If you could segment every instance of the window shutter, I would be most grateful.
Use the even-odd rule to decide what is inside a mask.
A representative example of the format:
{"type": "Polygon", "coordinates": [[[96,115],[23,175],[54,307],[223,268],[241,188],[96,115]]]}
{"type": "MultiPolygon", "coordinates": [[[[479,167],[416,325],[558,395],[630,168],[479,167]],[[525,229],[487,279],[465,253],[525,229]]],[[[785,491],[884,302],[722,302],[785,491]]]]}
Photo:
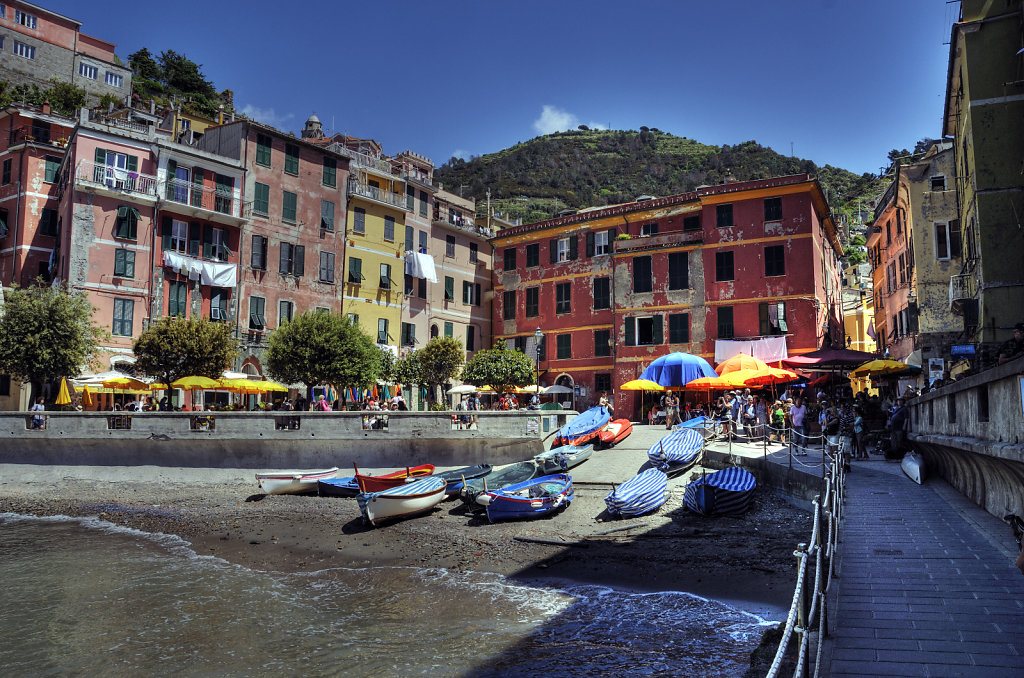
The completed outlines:
{"type": "Polygon", "coordinates": [[[165,197],[169,200],[174,200],[175,190],[174,180],[176,179],[176,174],[177,164],[175,160],[169,158],[167,165],[167,172],[165,184],[165,197]]]}
{"type": "Polygon", "coordinates": [[[476,307],[481,305],[481,284],[477,283],[475,285],[475,294],[474,298],[476,307]]]}
{"type": "Polygon", "coordinates": [[[608,235],[608,243],[607,245],[608,249],[608,253],[611,254],[613,250],[613,243],[616,237],[616,229],[612,228],[607,231],[608,235]]]}
{"type": "Polygon", "coordinates": [[[172,218],[168,216],[164,216],[162,220],[161,232],[162,244],[162,249],[167,250],[171,248],[172,218]]]}
{"type": "Polygon", "coordinates": [[[125,258],[126,250],[122,249],[115,250],[114,275],[117,276],[125,276],[125,258]]]}
{"type": "Polygon", "coordinates": [[[630,317],[625,317],[625,346],[636,346],[635,329],[635,325],[634,318],[630,317]]]}
{"type": "Polygon", "coordinates": [[[93,175],[93,182],[100,183],[105,180],[105,169],[106,153],[105,149],[97,147],[95,150],[95,165],[93,175]]]}
{"type": "Polygon", "coordinates": [[[962,256],[962,248],[960,222],[958,218],[949,222],[949,241],[948,245],[951,257],[958,258],[962,256]]]}
{"type": "Polygon", "coordinates": [[[569,237],[569,245],[568,260],[574,260],[578,259],[578,235],[574,234],[569,237]]]}
{"type": "Polygon", "coordinates": [[[203,226],[203,258],[211,258],[213,251],[213,229],[211,225],[207,224],[203,226]]]}
{"type": "Polygon", "coordinates": [[[130,155],[127,158],[127,170],[130,172],[138,172],[138,157],[130,155]]]}
{"type": "Polygon", "coordinates": [[[557,263],[557,256],[558,240],[553,238],[550,242],[550,248],[549,252],[550,258],[550,263],[553,264],[557,263]]]}
{"type": "Polygon", "coordinates": [[[294,246],[293,251],[293,261],[292,266],[294,275],[300,277],[304,275],[304,246],[294,246]]]}
{"type": "Polygon", "coordinates": [[[585,238],[585,257],[593,257],[595,252],[595,235],[592,231],[586,233],[585,238]]]}
{"type": "Polygon", "coordinates": [[[472,287],[470,282],[463,281],[463,304],[469,305],[470,301],[470,296],[472,287]]]}
{"type": "Polygon", "coordinates": [[[291,256],[291,244],[282,242],[280,246],[279,273],[284,274],[289,274],[291,271],[291,266],[290,262],[291,256]]]}
{"type": "Polygon", "coordinates": [[[329,281],[329,276],[328,253],[321,251],[320,256],[319,269],[318,273],[320,281],[329,281]]]}
{"type": "Polygon", "coordinates": [[[454,278],[445,276],[445,298],[448,300],[454,300],[454,278]]]}
{"type": "Polygon", "coordinates": [[[198,222],[189,222],[189,256],[199,256],[201,248],[202,229],[198,222]]]}
{"type": "Polygon", "coordinates": [[[222,289],[219,295],[219,302],[220,320],[228,320],[227,309],[227,303],[228,289],[222,289]]]}
{"type": "Polygon", "coordinates": [[[204,177],[204,171],[199,168],[193,168],[192,173],[192,181],[193,187],[191,201],[192,206],[203,206],[202,201],[203,194],[202,190],[204,177]]]}
{"type": "Polygon", "coordinates": [[[653,317],[653,329],[652,327],[653,343],[657,345],[664,343],[663,325],[663,316],[659,314],[654,316],[653,317]]]}

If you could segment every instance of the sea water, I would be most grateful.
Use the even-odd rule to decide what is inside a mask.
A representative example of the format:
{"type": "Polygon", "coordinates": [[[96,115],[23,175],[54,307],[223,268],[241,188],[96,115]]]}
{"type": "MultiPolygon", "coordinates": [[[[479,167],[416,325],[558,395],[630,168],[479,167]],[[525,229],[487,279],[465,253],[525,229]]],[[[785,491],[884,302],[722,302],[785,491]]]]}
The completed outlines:
{"type": "Polygon", "coordinates": [[[534,673],[550,676],[741,676],[767,621],[727,605],[678,592],[638,593],[591,585],[525,585],[497,575],[399,567],[327,570],[300,574],[257,571],[195,553],[182,538],[134,531],[95,518],[42,518],[0,513],[0,676],[420,676],[517,676],[534,673]]]}

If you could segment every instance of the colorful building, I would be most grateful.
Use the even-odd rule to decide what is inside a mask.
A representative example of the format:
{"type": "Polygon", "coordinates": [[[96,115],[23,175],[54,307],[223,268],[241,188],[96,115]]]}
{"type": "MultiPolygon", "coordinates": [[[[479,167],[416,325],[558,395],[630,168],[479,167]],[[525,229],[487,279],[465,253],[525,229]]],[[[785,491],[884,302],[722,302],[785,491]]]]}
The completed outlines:
{"type": "Polygon", "coordinates": [[[401,313],[401,324],[399,334],[399,354],[405,355],[412,351],[423,347],[428,340],[432,305],[428,290],[430,285],[436,286],[436,267],[434,267],[434,282],[428,281],[425,272],[415,265],[416,257],[429,257],[433,265],[435,250],[430,242],[431,222],[434,205],[434,196],[437,190],[432,184],[433,166],[430,160],[411,151],[406,151],[397,155],[395,159],[406,182],[406,206],[403,249],[404,260],[402,273],[404,298],[401,313]]]}
{"type": "Polygon", "coordinates": [[[638,413],[639,395],[618,391],[618,385],[635,378],[657,357],[675,351],[702,355],[714,363],[741,350],[776,359],[817,349],[825,342],[842,343],[839,259],[841,249],[834,224],[818,182],[804,175],[699,188],[695,192],[588,210],[542,222],[507,228],[491,240],[495,253],[493,323],[495,337],[539,360],[541,383],[573,387],[578,408],[597,401],[600,391],[615,391],[616,412],[638,413]],[[538,330],[545,336],[538,348],[533,338],[538,330]]]}

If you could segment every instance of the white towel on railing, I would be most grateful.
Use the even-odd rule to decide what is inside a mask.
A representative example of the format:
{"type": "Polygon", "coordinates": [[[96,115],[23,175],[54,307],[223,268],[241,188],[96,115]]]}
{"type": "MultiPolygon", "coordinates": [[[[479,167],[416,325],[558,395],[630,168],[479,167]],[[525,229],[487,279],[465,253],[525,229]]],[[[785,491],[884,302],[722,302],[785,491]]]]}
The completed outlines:
{"type": "Polygon", "coordinates": [[[405,273],[416,278],[424,278],[430,282],[437,283],[436,268],[433,260],[431,256],[427,254],[423,254],[411,251],[405,252],[405,273]]]}
{"type": "Polygon", "coordinates": [[[169,251],[163,251],[163,264],[178,273],[183,273],[193,280],[200,280],[202,285],[221,287],[235,287],[237,280],[237,264],[203,261],[169,251]]]}

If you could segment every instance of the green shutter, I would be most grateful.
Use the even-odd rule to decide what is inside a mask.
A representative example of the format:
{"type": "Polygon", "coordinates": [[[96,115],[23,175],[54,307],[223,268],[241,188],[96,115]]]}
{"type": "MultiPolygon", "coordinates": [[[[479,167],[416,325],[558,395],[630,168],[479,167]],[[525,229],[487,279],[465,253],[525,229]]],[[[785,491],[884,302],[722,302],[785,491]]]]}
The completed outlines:
{"type": "Polygon", "coordinates": [[[593,231],[588,231],[585,235],[585,257],[593,257],[595,252],[595,235],[593,231]]]}
{"type": "Polygon", "coordinates": [[[557,263],[557,247],[558,239],[553,239],[549,241],[550,245],[549,254],[549,263],[553,264],[557,263]]]}
{"type": "Polygon", "coordinates": [[[292,255],[293,259],[292,264],[292,272],[296,277],[300,277],[304,275],[304,246],[294,246],[292,250],[292,255]]]}
{"type": "Polygon", "coordinates": [[[125,269],[125,256],[126,250],[122,249],[115,250],[114,275],[117,276],[123,276],[125,269]]]}
{"type": "Polygon", "coordinates": [[[188,231],[189,239],[188,255],[197,257],[200,256],[202,237],[202,230],[200,224],[197,222],[190,222],[188,231]]]}
{"type": "Polygon", "coordinates": [[[212,237],[213,230],[212,226],[206,223],[203,227],[202,254],[203,258],[211,258],[213,253],[213,246],[212,237]]]}
{"type": "Polygon", "coordinates": [[[168,216],[164,216],[162,220],[161,232],[162,244],[162,250],[169,250],[171,246],[172,225],[173,219],[168,216]]]}
{"type": "Polygon", "coordinates": [[[170,200],[174,200],[175,196],[175,185],[177,164],[175,160],[169,158],[167,165],[167,172],[165,186],[166,187],[165,194],[166,199],[170,200]]]}
{"type": "Polygon", "coordinates": [[[192,179],[192,188],[191,205],[197,207],[203,207],[203,191],[202,191],[204,176],[204,171],[199,168],[193,168],[192,179]]]}
{"type": "Polygon", "coordinates": [[[659,345],[664,343],[663,322],[663,317],[660,313],[653,317],[653,326],[652,330],[653,338],[653,345],[659,345]]]}
{"type": "Polygon", "coordinates": [[[454,300],[454,278],[446,276],[445,279],[445,300],[454,300]]]}
{"type": "Polygon", "coordinates": [[[635,327],[635,319],[632,317],[625,317],[625,346],[636,346],[635,327]]]}
{"type": "Polygon", "coordinates": [[[357,284],[362,281],[361,266],[361,259],[355,258],[349,258],[349,281],[357,284]]]}
{"type": "Polygon", "coordinates": [[[568,260],[574,260],[578,259],[578,235],[574,234],[569,237],[569,245],[568,260]]]}
{"type": "Polygon", "coordinates": [[[105,179],[105,174],[106,150],[102,148],[96,147],[94,156],[95,160],[94,174],[93,181],[96,183],[103,183],[105,179]]]}
{"type": "Polygon", "coordinates": [[[138,172],[138,157],[130,155],[127,158],[127,171],[132,172],[138,172]]]}
{"type": "Polygon", "coordinates": [[[271,186],[257,182],[255,184],[254,211],[258,214],[265,215],[269,215],[269,191],[271,186]]]}

